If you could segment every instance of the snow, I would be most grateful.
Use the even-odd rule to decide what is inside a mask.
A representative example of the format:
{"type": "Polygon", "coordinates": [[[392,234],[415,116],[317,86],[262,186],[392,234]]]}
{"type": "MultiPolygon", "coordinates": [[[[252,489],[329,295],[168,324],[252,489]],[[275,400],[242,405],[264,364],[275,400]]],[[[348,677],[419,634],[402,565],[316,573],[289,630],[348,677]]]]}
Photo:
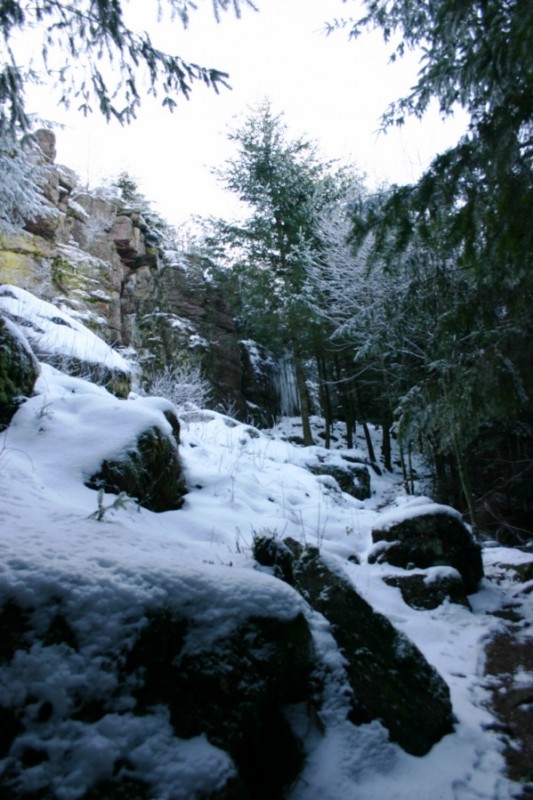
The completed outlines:
{"type": "Polygon", "coordinates": [[[19,323],[32,347],[38,353],[74,358],[93,364],[97,364],[129,374],[130,369],[127,363],[121,356],[81,323],[68,314],[50,303],[37,298],[28,291],[4,283],[0,288],[0,311],[19,323]]]}
{"type": "MultiPolygon", "coordinates": [[[[449,603],[432,610],[415,610],[404,604],[399,589],[384,584],[382,576],[402,571],[387,565],[367,564],[372,529],[415,513],[442,510],[426,498],[404,497],[400,475],[372,475],[373,495],[368,501],[355,500],[304,468],[319,459],[342,464],[341,451],[297,447],[280,437],[296,429],[296,420],[285,419],[272,431],[261,431],[213,411],[181,413],[181,453],[189,491],[181,510],[155,514],[128,502],[125,508],[111,508],[100,523],[90,517],[97,507],[97,494],[82,483],[101,461],[127,449],[144,428],[154,425],[169,433],[165,411],[172,407],[168,401],[154,398],[117,399],[102,388],[43,365],[35,396],[26,401],[0,439],[0,602],[7,597],[35,610],[33,620],[45,630],[61,599],[78,636],[79,652],[60,645],[44,647],[37,643],[0,668],[0,706],[31,693],[39,704],[50,701],[55,717],[37,729],[30,726],[14,746],[45,750],[49,758],[25,771],[25,792],[50,781],[59,800],[78,800],[96,780],[110,776],[114,763],[127,755],[132,773],[150,783],[152,800],[183,800],[220,789],[234,770],[232,759],[201,736],[186,741],[175,738],[163,707],[141,718],[134,715],[131,687],[117,687],[117,676],[106,668],[105,652],[133,641],[149,608],[162,604],[186,611],[196,626],[186,645],[192,651],[228,634],[251,614],[290,619],[303,610],[310,624],[325,679],[322,733],[301,705],[289,708],[286,715],[304,740],[308,763],[289,796],[290,800],[376,800],[509,800],[519,788],[505,777],[500,743],[492,729],[483,669],[483,642],[503,623],[494,613],[512,600],[531,621],[533,598],[501,571],[501,564],[520,564],[532,557],[500,546],[485,550],[486,578],[470,601],[473,610],[449,603]],[[449,684],[457,727],[422,758],[411,757],[390,741],[379,722],[355,727],[345,720],[348,698],[343,656],[337,648],[328,623],[290,587],[257,568],[250,552],[254,535],[266,531],[319,547],[332,567],[350,579],[359,593],[418,646],[449,684]],[[55,718],[67,714],[80,685],[96,699],[115,690],[115,707],[97,722],[55,718]],[[360,565],[347,560],[357,554],[360,565]]],[[[46,306],[33,305],[33,312],[48,317],[46,306]]],[[[18,309],[29,301],[16,289],[18,309]]],[[[355,448],[347,454],[364,460],[365,453],[355,448]]],[[[521,686],[529,676],[520,672],[515,679],[521,686]]],[[[114,496],[106,494],[103,505],[113,506],[114,496]]],[[[430,581],[444,570],[425,571],[430,581]]],[[[8,768],[9,756],[0,762],[0,771],[8,768]]]]}
{"type": "Polygon", "coordinates": [[[385,531],[398,524],[404,521],[418,516],[432,514],[445,514],[460,520],[462,516],[457,510],[445,505],[436,503],[429,498],[421,496],[419,497],[410,497],[407,501],[403,498],[398,498],[396,506],[380,516],[379,522],[376,529],[385,531]]]}

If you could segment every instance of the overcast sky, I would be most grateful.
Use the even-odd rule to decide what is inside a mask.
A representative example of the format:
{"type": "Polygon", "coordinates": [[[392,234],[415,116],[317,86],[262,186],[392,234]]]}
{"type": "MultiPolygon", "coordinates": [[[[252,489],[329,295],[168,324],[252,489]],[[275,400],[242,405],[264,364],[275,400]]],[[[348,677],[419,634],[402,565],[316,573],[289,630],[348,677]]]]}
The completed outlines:
{"type": "MultiPolygon", "coordinates": [[[[283,112],[291,132],[317,141],[324,156],[356,164],[367,176],[371,186],[383,180],[400,183],[415,179],[434,154],[453,144],[465,127],[465,117],[442,123],[435,111],[422,122],[411,121],[401,129],[378,135],[379,119],[387,104],[409,90],[416,78],[417,58],[409,53],[402,63],[388,64],[389,51],[376,31],[351,42],[343,31],[328,37],[324,32],[325,21],[357,13],[358,0],[255,0],[259,13],[244,8],[241,20],[226,12],[218,25],[213,17],[209,0],[201,0],[186,31],[177,20],[171,25],[168,19],[157,29],[157,45],[202,65],[218,67],[230,73],[232,89],[219,95],[199,84],[188,101],[182,100],[173,114],[161,109],[155,100],[146,100],[137,120],[128,127],[106,123],[95,115],[86,119],[79,113],[60,113],[49,89],[42,89],[34,104],[42,117],[64,121],[66,128],[58,133],[58,161],[76,170],[83,182],[93,185],[124,170],[137,180],[142,191],[171,223],[179,223],[191,215],[226,215],[232,211],[232,203],[210,172],[234,151],[226,136],[240,116],[267,96],[276,112],[283,112]]],[[[132,0],[131,9],[145,14],[148,4],[143,0],[132,0]]],[[[143,27],[150,22],[142,18],[143,27]]]]}

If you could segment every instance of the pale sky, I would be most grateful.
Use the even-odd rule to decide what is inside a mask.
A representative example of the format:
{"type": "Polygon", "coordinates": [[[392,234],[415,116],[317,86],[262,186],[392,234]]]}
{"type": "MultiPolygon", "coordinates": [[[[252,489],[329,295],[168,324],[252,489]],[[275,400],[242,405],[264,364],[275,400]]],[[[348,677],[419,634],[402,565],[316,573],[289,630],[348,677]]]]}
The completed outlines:
{"type": "MultiPolygon", "coordinates": [[[[204,66],[214,66],[229,72],[232,89],[218,95],[198,83],[189,101],[181,100],[173,115],[151,99],[145,101],[136,121],[127,127],[106,123],[96,114],[86,119],[80,113],[60,113],[48,88],[33,96],[40,115],[66,123],[64,131],[58,131],[58,161],[74,169],[83,181],[92,186],[124,170],[137,180],[140,188],[170,223],[180,223],[192,215],[227,216],[235,206],[210,172],[234,152],[226,134],[244,113],[268,96],[275,112],[283,112],[292,134],[316,141],[325,157],[352,163],[365,173],[370,187],[382,181],[401,183],[413,181],[436,153],[454,144],[466,125],[465,116],[443,123],[437,113],[429,113],[422,123],[410,121],[402,128],[378,135],[379,119],[389,102],[406,93],[416,80],[417,58],[411,53],[400,63],[388,64],[389,49],[384,45],[380,33],[369,33],[352,42],[343,31],[328,37],[324,34],[324,23],[337,17],[357,15],[358,0],[255,0],[260,12],[245,8],[241,20],[227,12],[217,25],[208,0],[199,0],[199,10],[191,15],[191,26],[184,31],[179,21],[166,20],[156,29],[149,28],[158,46],[204,66]]],[[[147,0],[132,0],[130,7],[135,14],[146,13],[147,0]]],[[[140,15],[143,28],[151,21],[140,15]]]]}

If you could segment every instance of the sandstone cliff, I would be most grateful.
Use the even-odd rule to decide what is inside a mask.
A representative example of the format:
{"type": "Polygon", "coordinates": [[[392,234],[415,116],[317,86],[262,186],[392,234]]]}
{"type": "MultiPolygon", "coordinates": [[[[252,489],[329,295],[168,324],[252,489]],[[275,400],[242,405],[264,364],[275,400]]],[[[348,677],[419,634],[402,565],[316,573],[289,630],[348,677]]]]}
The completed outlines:
{"type": "Polygon", "coordinates": [[[214,267],[208,259],[178,251],[166,240],[172,231],[146,204],[126,202],[116,190],[85,191],[71,170],[55,163],[56,151],[54,133],[42,130],[36,134],[49,174],[44,191],[50,213],[27,225],[25,231],[14,234],[0,234],[0,283],[9,283],[32,292],[42,299],[52,302],[97,333],[109,344],[132,354],[139,367],[137,378],[140,386],[150,375],[169,367],[192,365],[199,367],[212,386],[212,404],[231,408],[234,414],[243,417],[248,413],[242,386],[241,350],[230,304],[231,285],[214,279],[214,267]]]}

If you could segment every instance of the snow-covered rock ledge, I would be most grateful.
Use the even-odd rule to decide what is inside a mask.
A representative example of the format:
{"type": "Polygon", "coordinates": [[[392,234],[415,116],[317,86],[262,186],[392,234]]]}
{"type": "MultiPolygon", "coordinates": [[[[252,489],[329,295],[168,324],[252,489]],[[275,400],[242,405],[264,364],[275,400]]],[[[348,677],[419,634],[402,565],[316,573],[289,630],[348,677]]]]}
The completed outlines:
{"type": "MultiPolygon", "coordinates": [[[[323,448],[300,448],[215,412],[182,415],[179,454],[189,488],[181,509],[155,513],[105,487],[98,493],[86,481],[101,462],[127,454],[147,425],[175,440],[176,428],[167,417],[177,412],[168,401],[152,398],[121,400],[99,387],[44,365],[32,391],[0,436],[0,792],[8,800],[119,800],[231,800],[337,800],[394,797],[398,800],[467,800],[510,800],[520,789],[506,774],[497,719],[489,706],[483,664],[486,641],[506,623],[498,614],[518,613],[524,622],[532,618],[533,595],[527,583],[516,588],[497,565],[513,563],[514,551],[489,552],[488,571],[469,598],[470,607],[440,598],[437,606],[412,608],[389,577],[419,576],[424,587],[458,572],[451,567],[405,568],[386,563],[369,563],[373,531],[389,524],[381,511],[401,489],[401,475],[372,476],[372,497],[360,501],[305,468],[310,456],[326,457],[323,448]],[[376,652],[393,654],[392,680],[379,686],[386,702],[396,672],[404,683],[403,665],[416,646],[453,706],[454,726],[420,758],[400,747],[401,730],[390,737],[397,696],[370,722],[360,716],[373,692],[356,674],[368,644],[350,609],[358,607],[376,611],[390,622],[372,639],[376,652]],[[283,542],[290,538],[301,548],[296,589],[260,569],[251,548],[259,533],[283,542]]],[[[413,519],[414,500],[399,496],[393,513],[413,519]]],[[[342,463],[342,454],[328,451],[328,461],[342,463]]],[[[519,642],[530,642],[525,625],[519,642]]],[[[520,689],[529,673],[522,667],[520,689]]],[[[528,581],[528,564],[520,564],[528,581]]],[[[419,717],[428,707],[418,703],[419,717]]]]}

